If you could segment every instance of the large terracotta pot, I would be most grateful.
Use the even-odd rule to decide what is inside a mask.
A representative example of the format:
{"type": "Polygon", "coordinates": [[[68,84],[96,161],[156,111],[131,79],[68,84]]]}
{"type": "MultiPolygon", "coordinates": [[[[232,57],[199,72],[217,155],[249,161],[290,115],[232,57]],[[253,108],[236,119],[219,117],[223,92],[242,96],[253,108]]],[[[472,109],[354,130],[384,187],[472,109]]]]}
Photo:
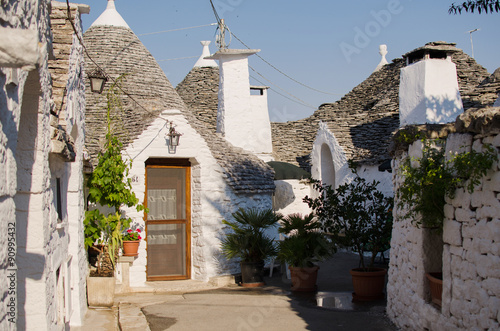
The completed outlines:
{"type": "Polygon", "coordinates": [[[113,306],[114,302],[115,284],[115,277],[95,277],[87,276],[87,293],[88,305],[91,307],[109,307],[113,306]]]}
{"type": "Polygon", "coordinates": [[[291,275],[291,279],[292,285],[291,290],[294,291],[308,292],[312,292],[317,290],[317,285],[316,285],[319,266],[316,266],[308,268],[295,267],[289,266],[290,271],[291,275]]]}
{"type": "Polygon", "coordinates": [[[123,241],[123,256],[138,256],[138,249],[140,241],[141,240],[137,240],[135,241],[123,241]]]}
{"type": "Polygon", "coordinates": [[[431,298],[432,302],[437,305],[441,307],[442,297],[442,283],[443,285],[442,277],[442,272],[433,272],[429,273],[426,273],[426,276],[429,281],[430,286],[431,298]]]}
{"type": "Polygon", "coordinates": [[[362,268],[356,268],[349,271],[352,277],[353,287],[354,288],[353,299],[355,301],[370,301],[382,299],[384,298],[384,294],[385,278],[387,270],[383,268],[371,268],[367,271],[362,268]]]}
{"type": "Polygon", "coordinates": [[[264,264],[263,260],[258,262],[241,262],[242,282],[242,287],[259,287],[265,285],[263,278],[263,272],[264,264]]]}

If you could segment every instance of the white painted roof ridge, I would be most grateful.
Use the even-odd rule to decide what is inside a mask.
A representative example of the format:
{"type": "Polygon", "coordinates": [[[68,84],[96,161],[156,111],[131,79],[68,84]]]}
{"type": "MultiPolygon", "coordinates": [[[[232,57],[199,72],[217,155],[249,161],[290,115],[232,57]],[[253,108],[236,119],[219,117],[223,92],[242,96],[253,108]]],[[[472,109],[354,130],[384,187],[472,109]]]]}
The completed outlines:
{"type": "Polygon", "coordinates": [[[107,7],[103,13],[92,23],[91,27],[96,26],[116,26],[130,28],[122,17],[117,11],[115,5],[115,0],[108,0],[107,7]]]}
{"type": "Polygon", "coordinates": [[[201,45],[203,46],[202,53],[200,57],[197,61],[194,66],[194,68],[199,67],[218,67],[218,65],[216,61],[212,59],[206,59],[206,57],[210,56],[209,44],[212,43],[209,41],[200,41],[201,45]]]}
{"type": "Polygon", "coordinates": [[[381,69],[384,65],[389,64],[386,58],[386,54],[388,53],[387,49],[387,45],[383,44],[379,46],[379,53],[382,57],[380,62],[377,66],[374,71],[375,72],[381,69]]]}

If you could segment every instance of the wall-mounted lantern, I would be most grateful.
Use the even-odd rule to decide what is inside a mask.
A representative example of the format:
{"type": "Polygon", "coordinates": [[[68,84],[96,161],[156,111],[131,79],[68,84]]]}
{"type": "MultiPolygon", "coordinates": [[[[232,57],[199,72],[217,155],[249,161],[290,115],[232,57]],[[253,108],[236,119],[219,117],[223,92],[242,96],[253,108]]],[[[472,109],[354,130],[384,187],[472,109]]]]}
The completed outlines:
{"type": "Polygon", "coordinates": [[[90,81],[90,85],[91,89],[92,92],[101,94],[104,88],[104,86],[108,78],[104,72],[99,68],[98,68],[91,72],[87,75],[90,81]]]}
{"type": "Polygon", "coordinates": [[[176,148],[179,144],[180,137],[182,134],[176,131],[174,125],[173,127],[173,122],[170,122],[170,126],[169,131],[167,135],[168,139],[168,145],[169,153],[174,153],[176,152],[176,148]]]}

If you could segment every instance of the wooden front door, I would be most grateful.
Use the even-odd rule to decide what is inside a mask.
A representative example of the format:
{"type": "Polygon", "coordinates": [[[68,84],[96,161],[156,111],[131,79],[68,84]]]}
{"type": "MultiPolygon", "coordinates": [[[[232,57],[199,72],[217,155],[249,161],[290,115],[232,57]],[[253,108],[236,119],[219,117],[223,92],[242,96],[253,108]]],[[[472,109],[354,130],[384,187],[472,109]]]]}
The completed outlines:
{"type": "Polygon", "coordinates": [[[161,165],[146,163],[146,204],[149,211],[146,215],[147,266],[147,280],[163,280],[186,279],[190,278],[190,175],[190,166],[188,161],[173,160],[173,161],[164,160],[161,165]],[[169,162],[176,165],[168,165],[169,162]]]}

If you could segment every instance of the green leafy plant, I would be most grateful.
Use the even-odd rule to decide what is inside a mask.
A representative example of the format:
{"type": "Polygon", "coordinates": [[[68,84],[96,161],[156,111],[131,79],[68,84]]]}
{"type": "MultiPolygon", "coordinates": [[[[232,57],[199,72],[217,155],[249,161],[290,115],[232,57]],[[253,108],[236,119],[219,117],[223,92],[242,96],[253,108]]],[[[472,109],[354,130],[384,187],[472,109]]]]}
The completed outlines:
{"type": "Polygon", "coordinates": [[[474,187],[479,184],[481,179],[499,158],[491,146],[486,145],[483,152],[475,151],[456,153],[446,158],[444,150],[444,142],[439,140],[424,140],[423,154],[422,158],[412,158],[408,157],[404,159],[399,169],[399,173],[404,178],[396,193],[398,200],[398,206],[402,211],[406,206],[407,212],[401,217],[410,219],[417,227],[424,226],[442,230],[444,218],[444,207],[446,203],[446,198],[454,198],[457,188],[463,187],[470,193],[474,192],[474,187]]]}
{"type": "Polygon", "coordinates": [[[305,216],[298,214],[291,214],[282,219],[281,226],[278,231],[287,236],[278,245],[278,259],[287,263],[293,267],[312,267],[316,263],[322,261],[331,256],[336,251],[335,247],[330,243],[321,229],[322,224],[316,221],[314,214],[312,213],[305,216]]]}
{"type": "Polygon", "coordinates": [[[222,220],[223,224],[227,225],[231,228],[232,232],[227,234],[222,240],[221,248],[225,256],[229,259],[237,257],[244,262],[260,262],[271,256],[275,256],[277,251],[274,239],[265,234],[265,230],[273,227],[277,225],[277,222],[282,216],[274,213],[271,209],[259,210],[255,208],[247,209],[240,209],[232,214],[234,221],[222,220]]]}
{"type": "Polygon", "coordinates": [[[316,181],[313,186],[319,191],[319,195],[316,199],[307,197],[304,199],[318,217],[322,225],[322,230],[332,238],[333,243],[344,247],[348,247],[359,254],[361,268],[368,270],[373,267],[376,255],[390,248],[390,242],[392,230],[392,220],[393,198],[384,196],[377,188],[379,181],[369,182],[356,173],[356,164],[351,162],[350,167],[355,176],[351,182],[340,185],[336,190],[328,185],[324,185],[316,181]],[[367,267],[364,258],[366,252],[371,252],[371,258],[367,267]]]}
{"type": "Polygon", "coordinates": [[[122,240],[125,241],[134,241],[141,240],[142,238],[140,235],[141,231],[138,227],[136,230],[128,229],[126,231],[123,235],[122,240]]]}
{"type": "Polygon", "coordinates": [[[123,159],[121,154],[122,144],[111,132],[111,110],[119,106],[119,98],[115,95],[116,83],[109,89],[108,96],[106,150],[99,155],[98,164],[88,179],[87,184],[89,190],[88,201],[96,206],[96,209],[86,211],[84,223],[85,248],[93,246],[99,249],[99,256],[96,265],[98,275],[110,275],[110,270],[106,270],[104,263],[108,255],[111,265],[111,274],[114,267],[117,249],[122,245],[122,229],[129,227],[131,219],[122,217],[121,207],[126,206],[131,207],[136,206],[137,211],[145,210],[132,190],[131,181],[128,177],[131,163],[123,159]],[[99,206],[111,208],[112,212],[105,214],[99,210],[99,206]]]}

